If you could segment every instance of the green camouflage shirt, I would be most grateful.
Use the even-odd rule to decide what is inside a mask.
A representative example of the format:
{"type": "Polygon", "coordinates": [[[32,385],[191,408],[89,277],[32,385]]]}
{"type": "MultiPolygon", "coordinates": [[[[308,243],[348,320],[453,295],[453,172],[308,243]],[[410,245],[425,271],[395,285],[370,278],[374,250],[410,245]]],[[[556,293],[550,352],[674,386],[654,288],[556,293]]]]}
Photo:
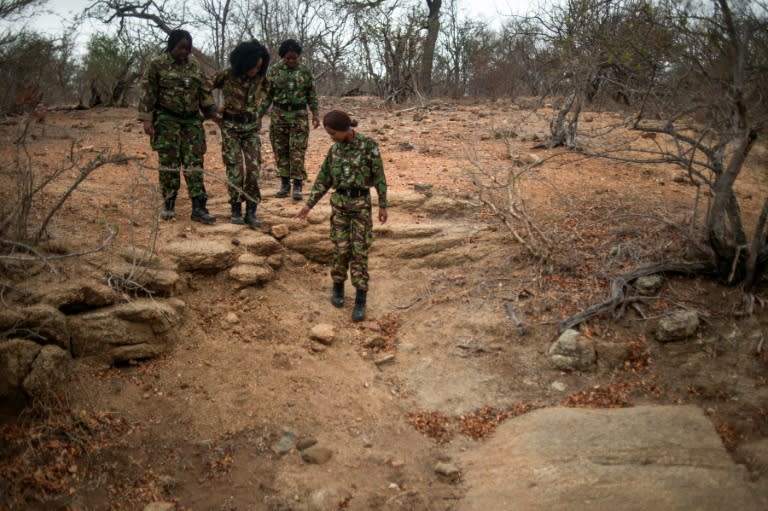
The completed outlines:
{"type": "Polygon", "coordinates": [[[183,119],[198,119],[201,111],[208,119],[215,115],[216,106],[213,98],[211,85],[195,58],[191,54],[185,63],[177,61],[168,53],[163,53],[152,60],[149,64],[142,81],[142,88],[138,108],[138,118],[143,121],[152,120],[160,113],[168,114],[183,119]]]}
{"type": "Polygon", "coordinates": [[[366,189],[372,186],[376,189],[379,200],[379,206],[385,209],[388,205],[387,198],[387,187],[382,160],[377,143],[371,137],[355,132],[352,141],[333,144],[321,166],[306,203],[311,209],[329,189],[366,189]]]}
{"type": "Polygon", "coordinates": [[[262,100],[266,92],[264,89],[265,77],[258,75],[254,78],[250,78],[246,76],[238,77],[230,69],[221,70],[213,76],[213,88],[222,90],[224,105],[224,112],[234,115],[255,115],[262,100]]]}
{"type": "Polygon", "coordinates": [[[282,60],[270,66],[267,75],[267,92],[259,110],[259,115],[263,117],[271,104],[295,105],[296,106],[307,105],[312,113],[317,117],[319,110],[318,99],[312,74],[307,66],[300,64],[294,69],[288,69],[282,60]]]}

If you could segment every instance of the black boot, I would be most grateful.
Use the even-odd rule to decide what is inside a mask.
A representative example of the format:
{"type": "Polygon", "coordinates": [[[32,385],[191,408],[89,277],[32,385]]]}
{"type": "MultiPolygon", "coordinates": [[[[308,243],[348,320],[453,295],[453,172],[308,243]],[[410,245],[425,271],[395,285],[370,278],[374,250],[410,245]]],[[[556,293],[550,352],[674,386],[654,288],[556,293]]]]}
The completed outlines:
{"type": "Polygon", "coordinates": [[[281,177],[281,185],[280,189],[276,193],[276,197],[282,198],[283,197],[287,197],[290,191],[290,186],[291,182],[289,177],[281,177]]]}
{"type": "Polygon", "coordinates": [[[241,202],[234,203],[234,202],[230,204],[232,209],[231,218],[231,223],[238,225],[244,225],[245,223],[242,216],[241,206],[241,202]]]}
{"type": "Polygon", "coordinates": [[[337,282],[333,281],[333,286],[331,302],[335,307],[340,308],[344,307],[344,282],[337,282]]]}
{"type": "Polygon", "coordinates": [[[365,317],[365,310],[367,294],[367,290],[358,288],[356,291],[355,303],[352,315],[352,320],[356,322],[362,321],[365,317]]]}
{"type": "Polygon", "coordinates": [[[254,228],[260,226],[260,222],[255,215],[257,204],[252,201],[246,201],[246,209],[245,222],[249,227],[254,228]]]}
{"type": "Polygon", "coordinates": [[[207,199],[208,198],[204,195],[192,198],[192,204],[193,206],[191,216],[191,220],[205,224],[213,224],[216,220],[216,216],[210,215],[206,207],[207,199]]]}
{"type": "Polygon", "coordinates": [[[298,201],[302,200],[302,180],[297,179],[293,179],[293,200],[298,201]]]}
{"type": "Polygon", "coordinates": [[[168,221],[175,219],[175,202],[176,196],[165,198],[164,203],[164,209],[161,214],[161,219],[168,221]]]}

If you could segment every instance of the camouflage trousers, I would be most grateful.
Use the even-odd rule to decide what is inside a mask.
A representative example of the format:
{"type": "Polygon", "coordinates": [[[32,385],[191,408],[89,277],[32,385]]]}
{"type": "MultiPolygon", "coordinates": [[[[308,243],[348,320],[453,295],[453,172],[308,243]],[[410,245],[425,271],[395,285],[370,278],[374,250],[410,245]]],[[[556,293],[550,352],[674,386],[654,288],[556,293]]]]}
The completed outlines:
{"type": "Polygon", "coordinates": [[[238,204],[246,200],[252,201],[258,204],[261,200],[259,185],[261,162],[261,144],[260,137],[253,124],[243,124],[224,121],[221,126],[222,138],[222,157],[226,168],[230,203],[238,204]]]}
{"type": "Polygon", "coordinates": [[[355,288],[367,290],[369,277],[368,270],[368,252],[372,242],[372,212],[370,197],[350,198],[344,198],[335,193],[331,199],[332,211],[330,220],[331,228],[330,236],[335,248],[332,264],[331,275],[334,282],[345,282],[349,269],[352,284],[355,288]]]}
{"type": "Polygon", "coordinates": [[[308,146],[309,130],[308,111],[285,112],[278,109],[273,109],[270,118],[270,140],[278,171],[279,176],[293,179],[306,180],[307,174],[304,167],[305,155],[308,146]]]}
{"type": "Polygon", "coordinates": [[[176,197],[180,186],[182,168],[189,197],[193,198],[206,195],[204,180],[203,166],[204,156],[207,149],[203,125],[201,121],[180,121],[170,120],[161,116],[155,123],[155,134],[152,141],[152,148],[158,153],[159,165],[159,182],[163,198],[176,197]]]}

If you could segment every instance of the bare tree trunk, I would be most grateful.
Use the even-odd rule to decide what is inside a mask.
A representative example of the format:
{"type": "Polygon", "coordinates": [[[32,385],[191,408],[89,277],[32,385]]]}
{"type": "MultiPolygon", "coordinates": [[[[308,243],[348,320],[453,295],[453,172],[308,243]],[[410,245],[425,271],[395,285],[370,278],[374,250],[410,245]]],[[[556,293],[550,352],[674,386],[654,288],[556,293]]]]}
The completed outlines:
{"type": "Polygon", "coordinates": [[[708,241],[715,254],[717,267],[720,274],[728,283],[739,282],[749,273],[746,262],[750,259],[747,238],[742,225],[740,211],[733,187],[757,136],[755,130],[751,130],[743,136],[726,169],[718,175],[713,186],[714,198],[707,216],[707,223],[708,241]]]}
{"type": "Polygon", "coordinates": [[[578,127],[578,123],[582,102],[581,95],[578,91],[574,91],[564,101],[557,115],[550,123],[550,127],[551,141],[547,144],[550,148],[562,146],[572,149],[576,147],[576,135],[578,127]]]}
{"type": "Polygon", "coordinates": [[[442,4],[442,0],[426,0],[428,9],[427,26],[427,35],[424,44],[421,66],[420,77],[420,86],[422,93],[429,95],[432,89],[432,75],[434,56],[437,38],[438,38],[440,27],[439,15],[442,4]]]}

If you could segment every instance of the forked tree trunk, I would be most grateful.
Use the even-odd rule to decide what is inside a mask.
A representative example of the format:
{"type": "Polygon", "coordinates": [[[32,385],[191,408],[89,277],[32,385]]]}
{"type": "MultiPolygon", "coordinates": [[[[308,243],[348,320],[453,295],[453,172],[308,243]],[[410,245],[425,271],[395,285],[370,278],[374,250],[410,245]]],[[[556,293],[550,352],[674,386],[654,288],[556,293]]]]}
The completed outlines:
{"type": "Polygon", "coordinates": [[[753,250],[759,252],[765,250],[765,245],[759,242],[759,232],[756,232],[758,238],[749,245],[743,225],[741,212],[734,190],[734,184],[757,137],[756,131],[753,129],[746,132],[741,138],[726,168],[716,177],[713,189],[714,197],[707,216],[707,232],[709,244],[713,251],[720,279],[729,284],[743,283],[747,287],[751,287],[760,276],[757,267],[759,257],[752,256],[753,250]],[[747,275],[751,275],[751,282],[745,282],[747,275]]]}

